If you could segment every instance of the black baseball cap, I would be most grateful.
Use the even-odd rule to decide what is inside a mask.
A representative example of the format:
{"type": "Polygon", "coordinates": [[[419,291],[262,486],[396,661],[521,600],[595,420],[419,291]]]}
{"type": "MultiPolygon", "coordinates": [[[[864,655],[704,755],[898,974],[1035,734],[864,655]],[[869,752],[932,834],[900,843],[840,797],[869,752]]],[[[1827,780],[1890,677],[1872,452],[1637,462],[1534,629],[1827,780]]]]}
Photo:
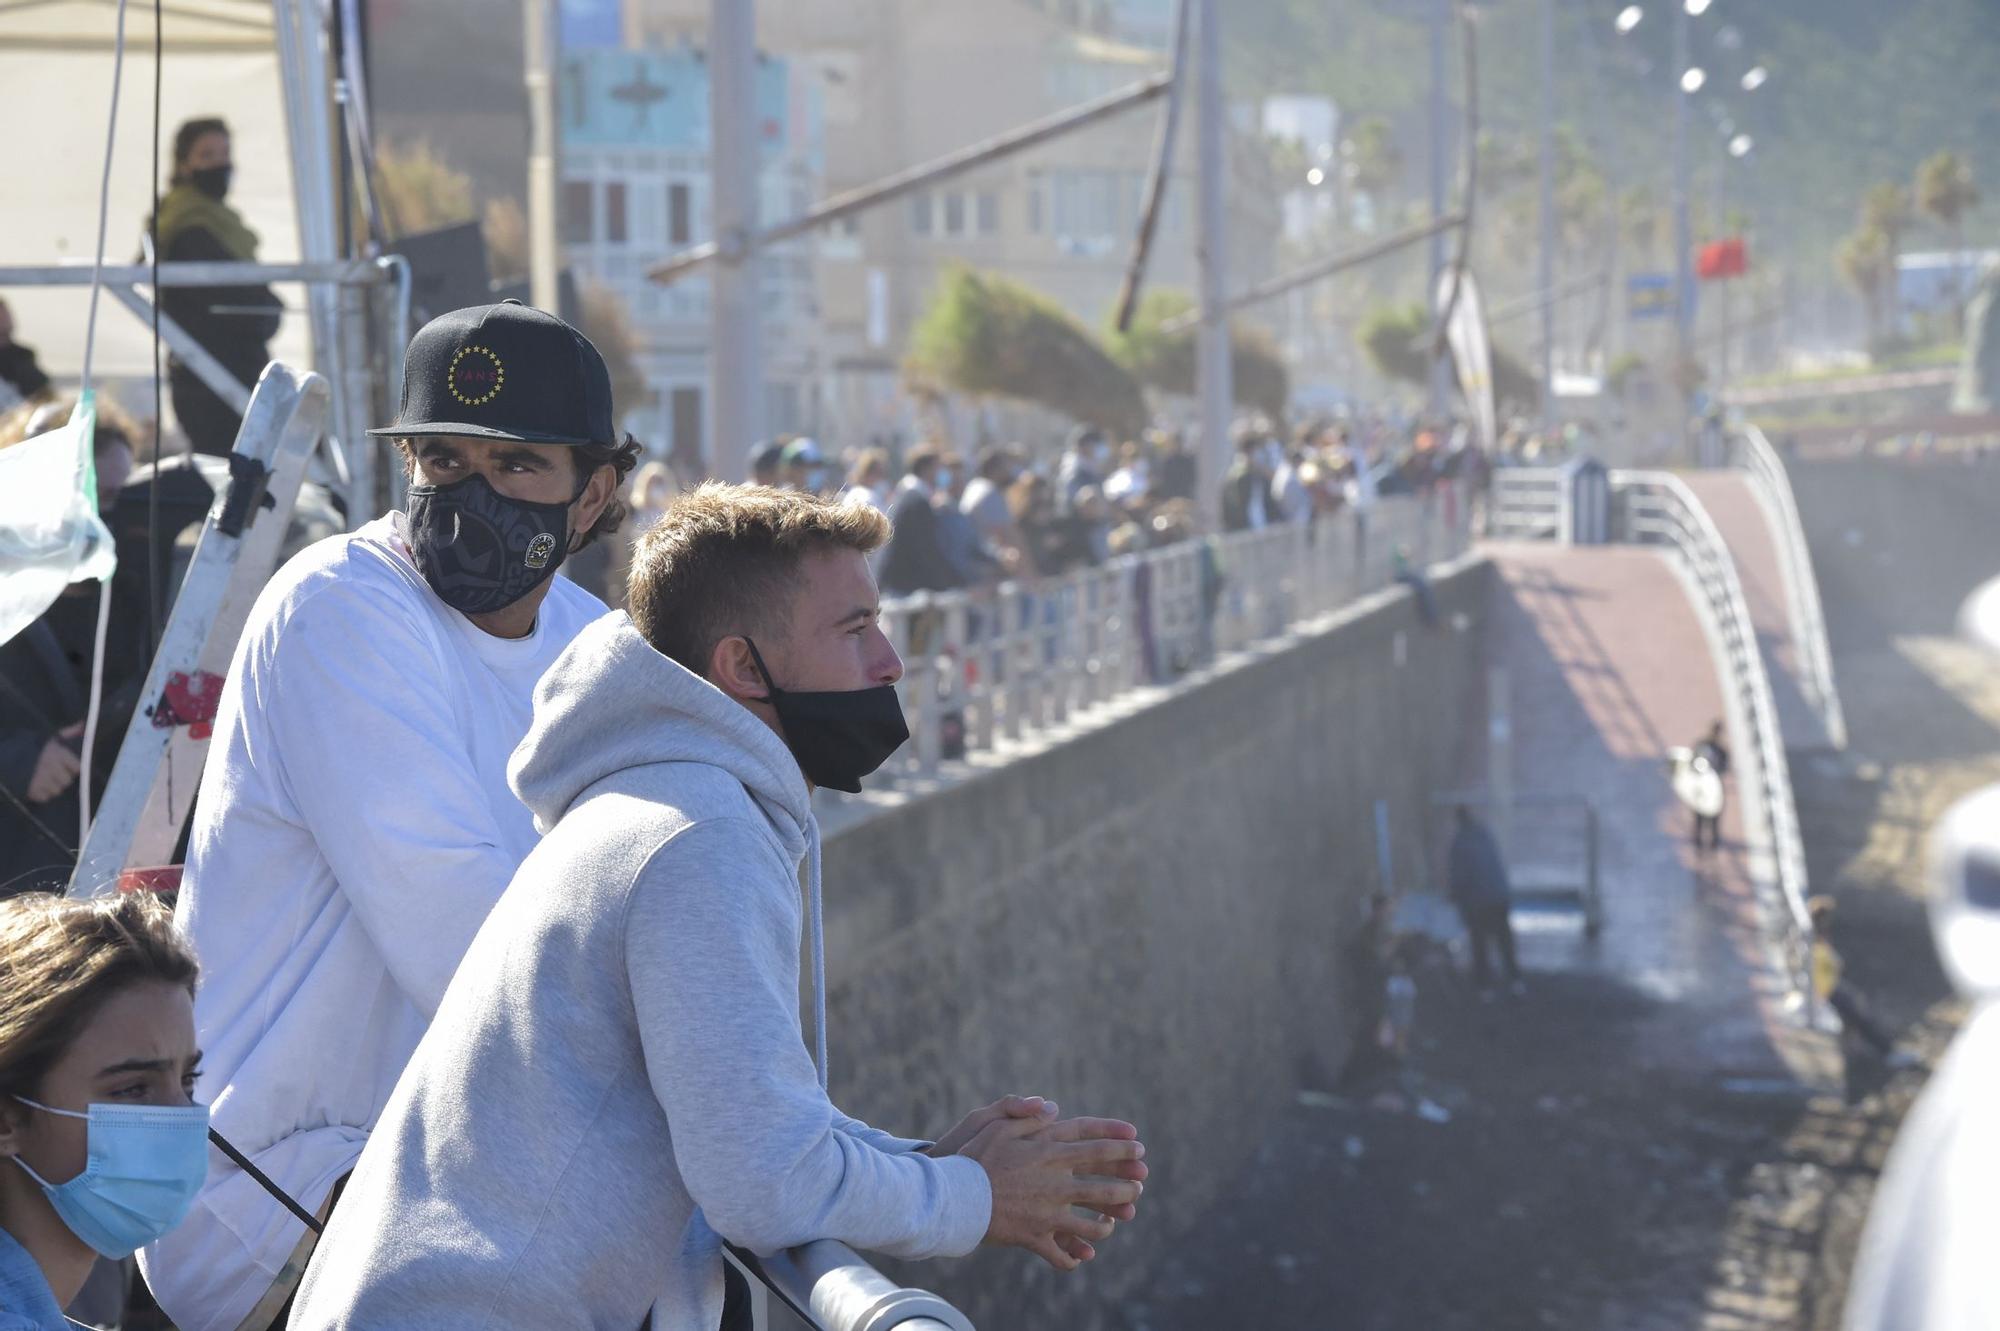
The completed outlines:
{"type": "Polygon", "coordinates": [[[367,431],[373,436],[408,437],[451,435],[557,445],[616,444],[609,372],[601,355],[585,336],[556,316],[512,299],[501,303],[461,309],[437,316],[417,331],[406,350],[401,406],[395,424],[367,431]]]}

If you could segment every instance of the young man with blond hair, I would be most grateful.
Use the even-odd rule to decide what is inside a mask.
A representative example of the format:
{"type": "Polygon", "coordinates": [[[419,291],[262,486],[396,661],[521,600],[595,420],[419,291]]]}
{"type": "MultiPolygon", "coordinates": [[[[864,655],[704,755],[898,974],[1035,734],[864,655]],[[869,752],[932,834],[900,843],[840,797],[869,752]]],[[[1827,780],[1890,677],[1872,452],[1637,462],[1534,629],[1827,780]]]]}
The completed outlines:
{"type": "Polygon", "coordinates": [[[1027,1248],[1065,1271],[1089,1259],[1116,1219],[1131,1219],[1145,1172],[1135,1128],[1113,1120],[1055,1120],[1051,1102],[1012,1096],[969,1114],[934,1144],[897,1137],[842,1114],[827,1097],[818,832],[809,801],[816,784],[852,791],[907,737],[894,688],[903,667],[882,629],[868,557],[888,534],[880,513],[799,493],[710,484],[678,499],[637,544],[626,615],[608,615],[580,634],[536,689],[535,718],[509,773],[544,834],[479,934],[383,1117],[305,1280],[292,1328],[612,1327],[715,1328],[723,1308],[725,1240],[764,1254],[823,1238],[910,1259],[966,1253],[982,1242],[1027,1248]],[[808,1052],[798,1007],[800,945],[812,942],[815,1052],[808,1052]]]}

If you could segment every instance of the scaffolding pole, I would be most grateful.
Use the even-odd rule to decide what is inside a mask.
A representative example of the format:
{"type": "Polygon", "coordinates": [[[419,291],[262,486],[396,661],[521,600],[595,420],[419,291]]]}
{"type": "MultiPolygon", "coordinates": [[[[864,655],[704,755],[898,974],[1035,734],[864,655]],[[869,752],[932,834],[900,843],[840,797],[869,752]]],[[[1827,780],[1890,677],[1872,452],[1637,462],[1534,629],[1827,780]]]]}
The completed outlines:
{"type": "Polygon", "coordinates": [[[1233,395],[1231,351],[1227,310],[1227,254],[1225,129],[1227,110],[1224,100],[1220,63],[1222,9],[1220,0],[1201,0],[1195,65],[1198,94],[1198,160],[1197,257],[1200,275],[1200,329],[1197,342],[1197,379],[1201,429],[1197,500],[1198,521],[1206,527],[1220,523],[1221,479],[1228,466],[1233,395]]]}
{"type": "Polygon", "coordinates": [[[758,200],[759,141],[755,99],[756,62],[754,0],[711,0],[708,56],[712,123],[711,174],[718,266],[712,278],[710,367],[711,373],[709,471],[729,482],[747,479],[750,452],[760,435],[758,339],[758,200]]]}

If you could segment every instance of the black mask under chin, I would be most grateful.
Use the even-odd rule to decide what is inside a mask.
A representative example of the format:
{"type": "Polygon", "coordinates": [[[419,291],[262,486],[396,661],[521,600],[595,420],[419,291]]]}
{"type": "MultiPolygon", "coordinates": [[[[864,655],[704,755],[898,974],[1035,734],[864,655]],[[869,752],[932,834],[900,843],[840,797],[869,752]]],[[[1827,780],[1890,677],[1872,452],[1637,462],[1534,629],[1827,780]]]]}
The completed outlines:
{"type": "Polygon", "coordinates": [[[754,661],[765,682],[787,744],[809,782],[849,793],[859,793],[862,779],[872,773],[910,737],[895,688],[888,685],[846,691],[798,692],[783,690],[775,684],[753,640],[746,638],[754,661]]]}
{"type": "Polygon", "coordinates": [[[187,171],[187,180],[196,190],[219,203],[227,196],[233,173],[233,166],[220,166],[187,171]]]}
{"type": "Polygon", "coordinates": [[[442,601],[463,614],[474,615],[500,611],[531,593],[555,572],[569,551],[569,502],[540,503],[502,496],[477,472],[449,485],[410,485],[407,510],[411,550],[418,569],[442,601]]]}

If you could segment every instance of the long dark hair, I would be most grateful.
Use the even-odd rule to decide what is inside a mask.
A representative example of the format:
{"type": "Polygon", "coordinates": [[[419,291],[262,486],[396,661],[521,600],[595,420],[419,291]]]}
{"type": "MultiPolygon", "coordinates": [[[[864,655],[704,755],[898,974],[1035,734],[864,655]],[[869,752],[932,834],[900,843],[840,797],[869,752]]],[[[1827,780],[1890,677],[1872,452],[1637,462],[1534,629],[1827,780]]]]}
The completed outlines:
{"type": "Polygon", "coordinates": [[[221,117],[201,117],[184,121],[176,131],[174,139],[171,184],[181,183],[185,178],[185,164],[194,146],[203,137],[212,133],[219,133],[227,136],[230,132],[226,123],[221,117]]]}

